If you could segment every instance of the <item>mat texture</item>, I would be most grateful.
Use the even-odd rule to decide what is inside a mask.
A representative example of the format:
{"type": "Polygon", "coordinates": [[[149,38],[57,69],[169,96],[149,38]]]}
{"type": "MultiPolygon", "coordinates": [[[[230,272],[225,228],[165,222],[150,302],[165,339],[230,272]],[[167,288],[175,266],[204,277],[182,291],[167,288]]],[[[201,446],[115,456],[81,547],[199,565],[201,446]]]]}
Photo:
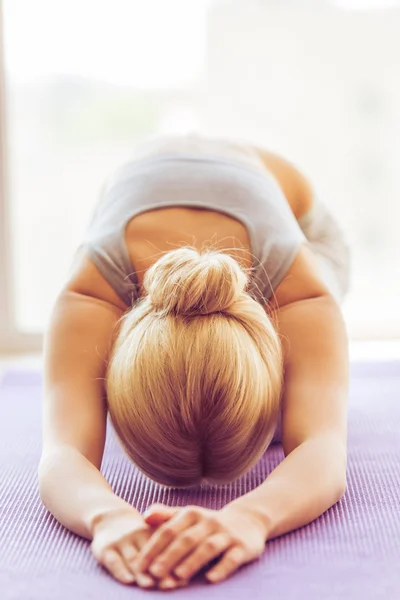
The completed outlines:
{"type": "MultiPolygon", "coordinates": [[[[207,594],[209,598],[251,599],[308,600],[396,600],[400,598],[400,363],[352,364],[349,422],[348,488],[343,499],[311,524],[267,543],[265,551],[261,558],[246,565],[224,582],[209,585],[200,572],[186,588],[165,592],[118,584],[92,557],[88,541],[66,530],[40,503],[37,486],[37,466],[40,454],[41,420],[41,374],[34,371],[7,370],[0,383],[1,428],[0,443],[0,596],[2,600],[109,599],[153,598],[167,593],[195,600],[207,594]]],[[[102,470],[117,493],[141,511],[154,501],[172,505],[198,504],[212,508],[220,508],[232,499],[259,485],[283,457],[281,445],[271,447],[253,470],[234,484],[221,487],[213,491],[165,491],[139,473],[123,454],[110,426],[102,470]]]]}

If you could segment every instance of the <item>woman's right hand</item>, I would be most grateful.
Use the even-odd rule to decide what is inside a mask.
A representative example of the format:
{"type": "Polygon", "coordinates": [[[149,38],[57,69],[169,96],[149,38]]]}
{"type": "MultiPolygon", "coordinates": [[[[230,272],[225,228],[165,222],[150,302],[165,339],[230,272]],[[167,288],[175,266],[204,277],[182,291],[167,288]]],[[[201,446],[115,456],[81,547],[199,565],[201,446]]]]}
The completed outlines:
{"type": "Polygon", "coordinates": [[[135,574],[135,560],[140,550],[158,527],[147,524],[142,515],[132,508],[117,508],[99,517],[93,522],[93,539],[91,545],[91,551],[96,560],[110,572],[121,583],[129,584],[135,582],[142,587],[152,587],[156,585],[162,589],[170,589],[186,585],[188,582],[175,576],[169,576],[159,579],[148,573],[135,574]]]}

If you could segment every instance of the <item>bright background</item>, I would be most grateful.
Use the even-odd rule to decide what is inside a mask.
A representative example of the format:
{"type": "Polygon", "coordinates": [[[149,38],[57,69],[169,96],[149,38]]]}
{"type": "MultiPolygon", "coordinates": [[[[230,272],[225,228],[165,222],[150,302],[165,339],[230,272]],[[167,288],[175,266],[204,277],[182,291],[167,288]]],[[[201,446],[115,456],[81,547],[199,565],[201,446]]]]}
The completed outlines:
{"type": "Polygon", "coordinates": [[[243,138],[287,157],[310,178],[344,230],[353,252],[352,287],[343,307],[351,339],[400,338],[400,234],[400,2],[365,0],[278,0],[145,0],[3,0],[5,81],[7,196],[11,250],[12,295],[18,331],[43,333],[54,298],[61,287],[103,181],[112,170],[128,159],[136,146],[150,134],[195,132],[243,138]]]}

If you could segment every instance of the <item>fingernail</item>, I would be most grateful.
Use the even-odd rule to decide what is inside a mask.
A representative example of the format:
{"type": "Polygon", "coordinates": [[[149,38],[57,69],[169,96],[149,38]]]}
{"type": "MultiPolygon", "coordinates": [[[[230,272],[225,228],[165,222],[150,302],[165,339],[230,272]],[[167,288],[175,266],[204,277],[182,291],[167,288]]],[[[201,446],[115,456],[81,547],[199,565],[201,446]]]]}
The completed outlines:
{"type": "Polygon", "coordinates": [[[161,577],[164,573],[165,569],[164,568],[161,564],[155,563],[157,564],[152,565],[149,569],[150,572],[157,577],[161,577]]]}
{"type": "Polygon", "coordinates": [[[188,568],[184,567],[178,567],[175,571],[176,575],[181,578],[185,578],[188,574],[188,568]]]}
{"type": "Polygon", "coordinates": [[[136,579],[140,586],[141,585],[142,585],[146,587],[153,585],[154,585],[154,580],[150,577],[144,574],[140,573],[136,575],[136,579]]]}
{"type": "Polygon", "coordinates": [[[177,587],[177,585],[176,581],[171,578],[166,578],[160,582],[160,587],[164,588],[168,588],[168,589],[172,588],[177,587]]]}

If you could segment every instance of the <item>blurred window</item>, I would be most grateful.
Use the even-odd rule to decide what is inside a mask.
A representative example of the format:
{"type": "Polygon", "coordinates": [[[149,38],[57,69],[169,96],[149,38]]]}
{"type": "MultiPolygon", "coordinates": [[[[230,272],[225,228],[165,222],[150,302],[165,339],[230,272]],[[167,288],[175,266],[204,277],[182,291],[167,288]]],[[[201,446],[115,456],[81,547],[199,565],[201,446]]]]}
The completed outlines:
{"type": "Polygon", "coordinates": [[[205,62],[206,0],[191,3],[183,0],[72,0],[55,2],[51,0],[5,0],[3,4],[6,70],[9,198],[12,222],[14,295],[18,329],[26,332],[43,331],[55,295],[65,281],[65,275],[103,181],[114,168],[129,158],[135,146],[148,136],[159,132],[184,131],[198,128],[199,97],[205,62]]]}
{"type": "Polygon", "coordinates": [[[18,328],[22,331],[43,331],[54,296],[61,286],[104,178],[118,165],[128,159],[134,147],[150,134],[193,131],[243,138],[286,156],[309,177],[342,226],[352,248],[352,288],[343,307],[352,337],[400,337],[399,299],[400,295],[400,202],[400,10],[398,2],[382,2],[380,10],[371,10],[373,2],[307,0],[292,2],[249,0],[214,1],[162,0],[71,0],[63,2],[48,0],[4,0],[4,7],[9,194],[12,222],[14,293],[18,328]]]}

